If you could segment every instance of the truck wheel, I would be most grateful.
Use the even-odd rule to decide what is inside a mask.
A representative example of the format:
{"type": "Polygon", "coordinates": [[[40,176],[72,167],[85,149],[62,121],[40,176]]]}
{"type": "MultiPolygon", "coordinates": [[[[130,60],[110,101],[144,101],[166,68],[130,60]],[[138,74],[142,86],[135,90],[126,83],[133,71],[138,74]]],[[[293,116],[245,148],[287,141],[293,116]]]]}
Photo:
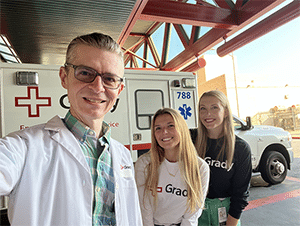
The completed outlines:
{"type": "Polygon", "coordinates": [[[280,153],[276,151],[271,151],[269,152],[268,152],[262,157],[260,165],[260,170],[262,178],[268,183],[273,185],[281,183],[286,178],[287,172],[287,162],[284,156],[280,153]]]}

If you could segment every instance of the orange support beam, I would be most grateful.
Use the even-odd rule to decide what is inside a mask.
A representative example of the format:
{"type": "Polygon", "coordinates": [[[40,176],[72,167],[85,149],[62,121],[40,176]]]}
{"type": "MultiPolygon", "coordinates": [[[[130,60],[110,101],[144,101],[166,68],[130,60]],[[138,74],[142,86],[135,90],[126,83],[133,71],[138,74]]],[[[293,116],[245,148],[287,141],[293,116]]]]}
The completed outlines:
{"type": "Polygon", "coordinates": [[[272,15],[247,30],[224,44],[217,49],[217,54],[222,57],[230,53],[264,35],[273,30],[294,19],[300,16],[300,1],[293,1],[293,2],[276,12],[272,15]]]}
{"type": "Polygon", "coordinates": [[[235,11],[211,6],[209,7],[203,5],[197,4],[196,5],[192,4],[175,1],[165,0],[164,1],[158,0],[150,0],[147,4],[142,12],[139,19],[144,20],[156,21],[169,23],[180,24],[188,24],[196,26],[205,26],[210,27],[227,29],[235,27],[238,25],[236,20],[235,11]]]}

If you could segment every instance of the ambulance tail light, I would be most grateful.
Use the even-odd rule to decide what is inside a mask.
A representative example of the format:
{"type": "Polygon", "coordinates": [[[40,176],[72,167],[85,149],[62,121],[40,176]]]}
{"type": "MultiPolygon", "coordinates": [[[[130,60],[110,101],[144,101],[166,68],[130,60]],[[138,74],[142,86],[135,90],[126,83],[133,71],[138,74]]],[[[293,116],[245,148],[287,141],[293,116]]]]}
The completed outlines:
{"type": "Polygon", "coordinates": [[[19,85],[29,86],[30,85],[38,85],[38,73],[36,72],[22,71],[18,71],[20,72],[16,72],[16,84],[19,85]]]}
{"type": "Polygon", "coordinates": [[[196,83],[195,79],[185,78],[183,78],[182,81],[182,86],[185,88],[194,88],[196,87],[196,83]]]}

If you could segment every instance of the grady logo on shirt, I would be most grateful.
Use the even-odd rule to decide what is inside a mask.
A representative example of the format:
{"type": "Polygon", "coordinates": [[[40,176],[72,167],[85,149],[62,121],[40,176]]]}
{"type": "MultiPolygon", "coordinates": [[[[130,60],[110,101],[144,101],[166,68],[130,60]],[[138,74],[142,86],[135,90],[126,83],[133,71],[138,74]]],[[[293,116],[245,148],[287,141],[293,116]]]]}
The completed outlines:
{"type": "Polygon", "coordinates": [[[126,169],[131,169],[131,166],[129,164],[128,166],[126,165],[123,166],[121,165],[120,164],[121,170],[126,169]]]}
{"type": "Polygon", "coordinates": [[[205,159],[204,159],[207,163],[210,166],[214,166],[212,167],[227,169],[225,170],[229,171],[231,170],[234,163],[232,163],[228,169],[227,164],[227,160],[224,162],[222,162],[218,160],[212,160],[211,157],[205,157],[205,159]]]}
{"type": "Polygon", "coordinates": [[[185,189],[183,190],[179,188],[173,187],[173,185],[172,184],[168,184],[165,189],[166,192],[169,193],[174,194],[178,196],[182,196],[187,197],[187,190],[185,189]]]}
{"type": "MultiPolygon", "coordinates": [[[[157,193],[162,193],[162,187],[157,187],[157,193]]],[[[152,196],[154,197],[153,191],[154,190],[150,189],[152,196]]]]}
{"type": "Polygon", "coordinates": [[[123,165],[125,166],[120,165],[121,170],[120,174],[122,178],[123,177],[129,178],[133,177],[133,175],[132,170],[130,165],[123,165]]]}

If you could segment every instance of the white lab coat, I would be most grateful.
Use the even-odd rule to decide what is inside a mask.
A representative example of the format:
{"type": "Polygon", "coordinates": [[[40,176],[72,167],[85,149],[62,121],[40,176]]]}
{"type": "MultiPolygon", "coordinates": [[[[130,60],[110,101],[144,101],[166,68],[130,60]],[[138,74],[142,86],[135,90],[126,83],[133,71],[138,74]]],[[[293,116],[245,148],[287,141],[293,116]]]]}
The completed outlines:
{"type": "MultiPolygon", "coordinates": [[[[78,142],[73,135],[66,127],[58,115],[45,124],[38,125],[24,130],[12,133],[0,140],[0,195],[9,195],[9,203],[8,214],[11,225],[34,225],[38,226],[55,225],[79,225],[92,225],[93,185],[89,167],[78,142]]],[[[142,225],[141,215],[140,210],[136,185],[134,178],[134,173],[132,160],[129,151],[121,144],[115,140],[111,139],[110,149],[112,153],[114,175],[115,179],[115,201],[116,221],[118,226],[137,226],[142,225]]]]}

